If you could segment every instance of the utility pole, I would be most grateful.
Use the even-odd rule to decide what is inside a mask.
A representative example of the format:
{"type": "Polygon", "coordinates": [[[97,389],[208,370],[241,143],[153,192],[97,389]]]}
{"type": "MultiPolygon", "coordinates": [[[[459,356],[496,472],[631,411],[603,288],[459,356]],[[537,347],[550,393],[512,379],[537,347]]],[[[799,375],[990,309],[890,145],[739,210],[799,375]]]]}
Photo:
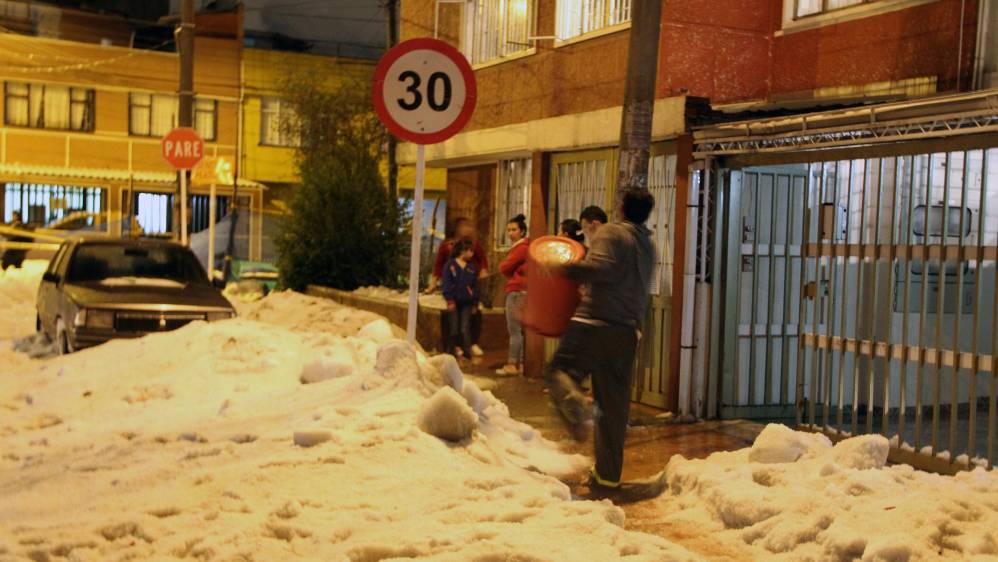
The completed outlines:
{"type": "MultiPolygon", "coordinates": [[[[387,139],[388,165],[388,188],[393,202],[398,199],[398,167],[396,159],[397,141],[394,135],[389,134],[387,139]]],[[[398,43],[398,16],[397,12],[398,0],[387,0],[385,5],[387,12],[387,49],[390,49],[398,43]]]]}
{"type": "Polygon", "coordinates": [[[662,0],[632,0],[631,22],[625,91],[621,126],[617,189],[618,203],[625,189],[648,189],[648,167],[656,84],[662,0]]]}
{"type": "MultiPolygon", "coordinates": [[[[194,85],[194,57],[195,19],[194,0],[181,0],[181,18],[179,26],[175,30],[175,39],[179,56],[179,85],[178,92],[179,100],[178,127],[193,127],[194,85]]],[[[173,213],[174,218],[173,227],[175,238],[180,239],[180,233],[185,229],[181,223],[181,205],[186,205],[186,201],[180,200],[187,195],[180,190],[181,180],[179,174],[186,174],[189,180],[189,171],[179,170],[178,175],[177,192],[174,198],[173,213]]]]}

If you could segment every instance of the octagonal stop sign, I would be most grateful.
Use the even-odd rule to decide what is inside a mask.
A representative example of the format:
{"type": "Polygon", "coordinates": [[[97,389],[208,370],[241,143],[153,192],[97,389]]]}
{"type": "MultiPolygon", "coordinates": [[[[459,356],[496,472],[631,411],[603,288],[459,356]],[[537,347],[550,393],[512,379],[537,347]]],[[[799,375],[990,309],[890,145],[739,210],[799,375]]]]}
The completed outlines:
{"type": "Polygon", "coordinates": [[[176,169],[185,170],[194,168],[204,155],[204,142],[201,136],[192,128],[174,128],[161,140],[162,156],[176,169]]]}

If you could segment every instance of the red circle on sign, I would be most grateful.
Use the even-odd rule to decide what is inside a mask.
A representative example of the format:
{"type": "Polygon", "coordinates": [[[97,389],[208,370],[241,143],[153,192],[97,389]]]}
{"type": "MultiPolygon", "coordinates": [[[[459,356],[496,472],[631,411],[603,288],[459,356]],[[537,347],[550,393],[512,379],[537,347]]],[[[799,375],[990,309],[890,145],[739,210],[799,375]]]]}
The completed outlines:
{"type": "Polygon", "coordinates": [[[181,170],[192,169],[204,157],[204,142],[202,138],[194,129],[184,127],[171,130],[161,141],[162,156],[176,169],[181,170]]]}
{"type": "Polygon", "coordinates": [[[464,55],[446,42],[431,38],[418,38],[404,41],[387,52],[380,60],[375,70],[373,85],[373,99],[375,110],[379,118],[391,132],[401,139],[420,144],[431,144],[443,141],[453,136],[465,126],[471,118],[476,102],[477,90],[474,72],[464,55]],[[453,122],[441,130],[430,133],[423,133],[406,128],[393,118],[385,103],[383,93],[384,83],[389,69],[400,57],[416,50],[429,50],[437,52],[445,56],[453,62],[461,74],[464,82],[465,98],[463,107],[453,122]]]}

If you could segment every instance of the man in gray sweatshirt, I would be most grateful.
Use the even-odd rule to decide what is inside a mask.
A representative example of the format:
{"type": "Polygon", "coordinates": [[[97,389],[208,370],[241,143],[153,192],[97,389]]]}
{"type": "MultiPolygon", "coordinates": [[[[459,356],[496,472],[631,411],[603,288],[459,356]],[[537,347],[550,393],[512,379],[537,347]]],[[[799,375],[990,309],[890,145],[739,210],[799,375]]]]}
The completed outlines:
{"type": "Polygon", "coordinates": [[[589,405],[580,384],[587,376],[591,376],[596,410],[595,436],[594,443],[596,462],[591,474],[590,489],[612,490],[620,486],[634,362],[640,332],[647,310],[651,280],[655,266],[656,254],[650,231],[644,225],[654,205],[654,197],[645,190],[632,190],[624,194],[619,211],[624,220],[604,225],[596,234],[584,261],[562,267],[562,273],[576,282],[587,284],[588,288],[571,321],[545,374],[545,380],[551,399],[572,435],[580,441],[585,440],[592,423],[593,410],[589,405]]]}

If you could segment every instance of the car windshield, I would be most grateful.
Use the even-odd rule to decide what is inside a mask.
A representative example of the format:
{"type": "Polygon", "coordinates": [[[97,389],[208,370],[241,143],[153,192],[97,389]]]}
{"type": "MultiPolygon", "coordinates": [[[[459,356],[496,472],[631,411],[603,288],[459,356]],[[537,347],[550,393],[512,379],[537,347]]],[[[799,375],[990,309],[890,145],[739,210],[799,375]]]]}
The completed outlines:
{"type": "Polygon", "coordinates": [[[97,282],[115,278],[129,278],[169,280],[185,284],[208,284],[207,275],[190,250],[169,246],[148,248],[125,245],[103,244],[81,246],[72,258],[66,281],[75,282],[97,282]]]}

